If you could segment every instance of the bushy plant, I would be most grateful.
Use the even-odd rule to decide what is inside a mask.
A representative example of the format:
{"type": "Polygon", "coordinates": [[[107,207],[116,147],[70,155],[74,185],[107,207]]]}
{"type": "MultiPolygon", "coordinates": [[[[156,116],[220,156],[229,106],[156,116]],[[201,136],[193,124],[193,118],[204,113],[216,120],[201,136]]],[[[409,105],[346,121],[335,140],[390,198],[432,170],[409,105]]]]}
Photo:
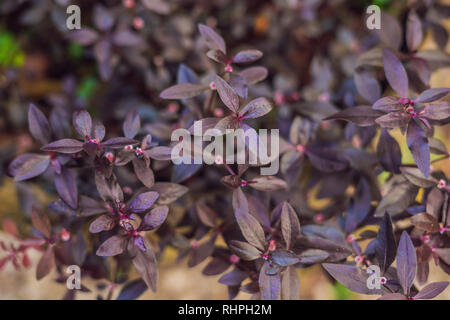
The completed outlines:
{"type": "MultiPolygon", "coordinates": [[[[259,11],[256,2],[223,1],[233,9],[246,7],[255,24],[251,26],[243,13],[235,12],[238,23],[204,4],[171,4],[161,1],[110,1],[82,6],[83,16],[91,12],[93,23],[71,32],[61,27],[60,13],[65,1],[47,2],[45,6],[8,0],[1,5],[8,27],[20,16],[19,23],[51,30],[51,44],[43,63],[58,65],[58,74],[49,74],[60,81],[57,92],[47,89],[35,95],[14,65],[5,69],[1,90],[5,105],[27,104],[27,127],[34,140],[11,162],[11,151],[1,162],[8,163],[7,174],[15,180],[25,219],[34,227],[18,231],[14,217],[3,219],[3,230],[17,238],[19,245],[1,242],[0,269],[10,262],[18,269],[30,266],[29,249],[39,250],[43,254],[35,269],[38,280],[56,269],[61,283],[66,277],[64,266],[79,265],[83,276],[115,284],[124,284],[118,298],[137,298],[148,288],[157,291],[158,261],[169,246],[178,249],[178,261],[187,258],[189,268],[208,260],[203,275],[221,275],[219,283],[228,287],[230,300],[241,291],[261,299],[299,299],[300,280],[296,270],[320,264],[330,276],[357,293],[381,295],[381,299],[431,299],[446,289],[448,282],[430,283],[420,290],[415,284],[427,284],[430,261],[450,274],[450,190],[445,173],[432,167],[436,161],[448,162],[450,154],[444,143],[435,137],[436,128],[447,126],[450,116],[449,88],[430,88],[432,72],[450,64],[445,48],[448,36],[440,21],[448,15],[449,7],[427,1],[413,1],[409,7],[391,6],[397,18],[383,10],[380,30],[366,30],[364,16],[365,2],[360,5],[318,1],[316,6],[298,1],[263,3],[279,20],[259,11]],[[219,158],[212,164],[174,164],[170,161],[175,142],[170,139],[172,130],[186,128],[192,133],[195,120],[224,134],[226,129],[280,128],[280,172],[276,175],[259,175],[260,164],[229,165],[219,158]],[[38,201],[26,180],[56,196],[46,208],[38,201]],[[369,266],[379,266],[381,288],[368,287],[369,266]],[[438,48],[422,51],[425,36],[432,31],[438,48]],[[393,129],[399,130],[408,147],[402,151],[393,129]],[[321,209],[311,204],[315,199],[328,199],[321,209]],[[414,162],[404,161],[410,151],[414,162]],[[141,278],[131,277],[135,269],[141,278]],[[217,20],[205,16],[217,14],[217,20]]],[[[20,119],[4,127],[19,133],[20,119]]],[[[32,47],[35,41],[46,42],[41,36],[27,35],[32,47]]],[[[12,107],[5,107],[5,119],[15,118],[12,107]]],[[[115,285],[101,298],[113,298],[115,285]]],[[[74,298],[75,291],[69,290],[64,298],[74,298]]]]}

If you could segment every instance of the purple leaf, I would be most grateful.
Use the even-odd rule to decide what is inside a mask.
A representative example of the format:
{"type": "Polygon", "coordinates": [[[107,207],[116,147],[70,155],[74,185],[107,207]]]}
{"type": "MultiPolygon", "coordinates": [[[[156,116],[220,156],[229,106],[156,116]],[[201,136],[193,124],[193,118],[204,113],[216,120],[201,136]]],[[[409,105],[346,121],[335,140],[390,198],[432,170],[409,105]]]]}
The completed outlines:
{"type": "Polygon", "coordinates": [[[236,268],[231,271],[223,275],[218,281],[220,283],[228,286],[239,285],[244,281],[247,277],[246,273],[236,268]]]}
{"type": "Polygon", "coordinates": [[[429,105],[426,106],[423,111],[420,115],[420,117],[424,117],[428,119],[435,120],[444,120],[450,117],[450,102],[444,101],[446,102],[440,102],[429,105]]]}
{"type": "Polygon", "coordinates": [[[398,102],[399,98],[392,96],[388,96],[379,99],[374,103],[372,107],[373,109],[387,112],[398,111],[403,111],[404,109],[404,105],[403,105],[398,102]]]}
{"type": "Polygon", "coordinates": [[[83,150],[83,142],[73,139],[62,139],[50,143],[42,147],[41,150],[48,152],[56,152],[60,153],[71,154],[79,152],[83,150]]]}
{"type": "Polygon", "coordinates": [[[450,88],[432,88],[424,91],[415,99],[415,103],[427,103],[435,101],[440,99],[444,97],[450,92],[450,88]]]}
{"type": "Polygon", "coordinates": [[[329,272],[331,276],[347,288],[358,293],[365,294],[381,294],[381,289],[369,289],[367,285],[367,281],[369,274],[364,270],[352,265],[338,264],[334,264],[326,263],[321,265],[329,272]]]}
{"type": "Polygon", "coordinates": [[[114,23],[114,17],[110,10],[106,9],[104,6],[100,5],[96,5],[94,8],[93,13],[94,26],[100,30],[105,31],[109,30],[113,27],[114,23]]]}
{"type": "Polygon", "coordinates": [[[124,134],[126,138],[133,139],[136,135],[138,132],[140,128],[140,120],[139,115],[136,110],[132,110],[132,111],[128,113],[126,117],[124,122],[123,127],[124,134]]]}
{"type": "Polygon", "coordinates": [[[78,205],[78,195],[76,181],[73,176],[72,171],[63,167],[63,168],[60,174],[55,173],[54,178],[56,189],[61,198],[73,209],[76,209],[78,205]]]}
{"type": "Polygon", "coordinates": [[[117,298],[117,300],[134,300],[140,297],[147,289],[148,288],[144,281],[140,279],[138,279],[130,282],[125,285],[121,290],[117,298]]]}
{"type": "Polygon", "coordinates": [[[49,239],[51,236],[51,225],[48,217],[41,209],[36,206],[33,206],[31,212],[31,216],[33,227],[41,233],[47,238],[49,239]]]}
{"type": "Polygon", "coordinates": [[[396,250],[397,252],[395,237],[393,229],[391,217],[388,213],[385,213],[383,218],[380,224],[380,228],[378,232],[375,244],[375,251],[378,262],[382,273],[386,273],[385,272],[394,261],[396,256],[396,250]]]}
{"type": "Polygon", "coordinates": [[[377,79],[367,72],[363,70],[361,71],[355,72],[354,76],[355,84],[360,95],[370,103],[373,103],[379,99],[381,95],[381,88],[379,83],[377,79]]]}
{"type": "Polygon", "coordinates": [[[93,30],[89,28],[83,27],[82,29],[70,31],[67,36],[69,40],[73,41],[80,44],[84,46],[90,45],[97,41],[98,37],[99,37],[97,33],[93,30]]]}
{"type": "Polygon", "coordinates": [[[404,127],[409,123],[411,119],[411,115],[403,111],[399,112],[392,112],[382,116],[376,119],[375,122],[383,128],[395,128],[400,127],[400,128],[404,127]]]}
{"type": "Polygon", "coordinates": [[[257,66],[253,67],[247,68],[240,72],[239,75],[244,78],[248,85],[256,84],[257,83],[262,81],[266,78],[268,74],[268,70],[264,67],[260,66],[257,66]]]}
{"type": "Polygon", "coordinates": [[[444,291],[447,287],[449,283],[449,282],[444,281],[442,282],[437,282],[429,284],[422,289],[414,298],[415,300],[420,299],[431,299],[435,297],[444,291]]]}
{"type": "Polygon", "coordinates": [[[386,129],[381,130],[380,138],[377,145],[377,155],[381,165],[382,165],[385,170],[395,173],[400,173],[401,159],[401,150],[399,145],[397,141],[390,135],[386,129]]]}
{"type": "Polygon", "coordinates": [[[313,150],[307,150],[306,153],[311,163],[314,167],[320,171],[328,173],[340,171],[345,170],[349,165],[348,161],[340,156],[334,151],[330,149],[317,149],[313,150]]]}
{"type": "Polygon", "coordinates": [[[157,203],[159,205],[167,205],[175,201],[179,198],[183,196],[188,190],[188,188],[182,185],[174,183],[164,182],[158,182],[150,189],[159,193],[159,197],[157,203]]]}
{"type": "Polygon", "coordinates": [[[91,223],[89,227],[89,231],[92,233],[98,233],[102,231],[106,231],[110,230],[116,225],[117,221],[114,217],[108,214],[105,214],[100,216],[91,223]]]}
{"type": "Polygon", "coordinates": [[[120,30],[115,33],[114,34],[112,39],[114,43],[115,44],[119,46],[129,47],[133,46],[137,46],[141,44],[143,41],[141,37],[136,33],[130,30],[123,29],[125,30],[120,30]]]}
{"type": "Polygon", "coordinates": [[[239,111],[239,115],[247,119],[259,118],[266,114],[272,110],[272,104],[265,98],[257,98],[253,100],[252,100],[239,111]]]}
{"type": "Polygon", "coordinates": [[[383,53],[384,69],[386,77],[391,87],[399,94],[401,98],[406,98],[408,95],[408,78],[405,70],[402,64],[398,58],[388,49],[383,49],[383,53]]]}
{"type": "Polygon", "coordinates": [[[160,97],[164,99],[184,99],[191,98],[197,96],[201,94],[205,91],[209,89],[209,86],[205,85],[188,83],[183,83],[172,86],[166,89],[160,93],[160,97]]]}
{"type": "Polygon", "coordinates": [[[237,222],[244,237],[249,243],[264,252],[266,243],[264,232],[261,226],[257,220],[253,216],[249,214],[248,207],[248,202],[244,194],[240,188],[233,191],[233,206],[237,222]]]}
{"type": "Polygon", "coordinates": [[[133,199],[128,207],[129,211],[135,213],[141,213],[147,211],[154,204],[157,199],[159,195],[157,192],[150,191],[150,192],[141,193],[133,199]]]}
{"type": "Polygon", "coordinates": [[[213,228],[217,225],[215,223],[216,217],[215,212],[208,206],[202,201],[200,202],[201,201],[197,202],[195,207],[196,209],[197,215],[202,223],[207,226],[213,228]]]}
{"type": "Polygon", "coordinates": [[[299,259],[297,255],[290,251],[280,249],[275,251],[271,254],[272,261],[276,264],[280,266],[286,267],[287,266],[293,265],[299,262],[299,259]]]}
{"type": "Polygon", "coordinates": [[[97,249],[96,254],[99,256],[114,256],[120,254],[124,251],[127,242],[125,238],[121,236],[117,235],[114,235],[103,242],[99,248],[97,249]]]}
{"type": "Polygon", "coordinates": [[[43,278],[51,272],[55,265],[55,257],[52,245],[48,245],[48,246],[38,263],[36,271],[36,279],[39,280],[43,278]]]}
{"type": "Polygon", "coordinates": [[[380,23],[381,27],[380,32],[380,37],[383,42],[394,49],[399,49],[402,43],[402,28],[400,24],[395,17],[389,14],[384,11],[381,11],[381,19],[380,23]]]}
{"type": "Polygon", "coordinates": [[[229,84],[238,95],[243,99],[247,99],[248,93],[248,85],[246,81],[243,77],[238,74],[232,73],[230,76],[229,84]]]}
{"type": "Polygon", "coordinates": [[[410,121],[407,131],[407,144],[412,154],[414,160],[418,167],[425,177],[429,177],[430,163],[430,155],[427,136],[425,131],[414,121],[410,121]]]}
{"type": "Polygon", "coordinates": [[[397,273],[401,287],[402,286],[404,295],[409,294],[409,290],[413,284],[416,275],[417,263],[416,255],[414,246],[409,236],[406,231],[403,231],[398,245],[397,254],[397,273]]]}
{"type": "Polygon", "coordinates": [[[322,120],[334,120],[338,119],[348,121],[360,126],[370,126],[375,124],[375,120],[380,117],[384,115],[384,113],[380,111],[372,109],[372,107],[368,106],[358,106],[354,107],[348,108],[322,120]]]}
{"type": "Polygon", "coordinates": [[[425,188],[429,188],[437,185],[438,182],[433,178],[429,178],[429,179],[425,178],[422,173],[418,168],[410,167],[402,167],[400,169],[404,177],[405,177],[412,183],[417,186],[425,188]]]}
{"type": "Polygon", "coordinates": [[[161,206],[153,209],[148,213],[147,213],[143,219],[141,226],[140,225],[139,230],[145,231],[149,231],[154,229],[158,227],[164,222],[167,217],[169,209],[167,206],[161,206]]]}
{"type": "Polygon", "coordinates": [[[43,173],[48,167],[50,163],[50,156],[45,155],[33,154],[27,154],[17,158],[11,163],[10,168],[11,173],[14,173],[14,181],[18,182],[26,180],[37,176],[43,173]],[[20,164],[23,160],[24,161],[19,168],[12,170],[15,166],[20,164]]]}
{"type": "Polygon", "coordinates": [[[357,186],[355,194],[347,210],[348,212],[347,216],[345,220],[345,232],[350,233],[356,230],[360,223],[365,219],[368,214],[371,207],[371,190],[368,181],[363,176],[359,182],[357,186]]]}
{"type": "Polygon", "coordinates": [[[300,223],[296,212],[288,202],[283,202],[281,213],[281,229],[283,237],[286,243],[286,248],[290,248],[300,234],[300,223]]]}
{"type": "Polygon", "coordinates": [[[297,300],[299,299],[300,291],[300,283],[299,278],[297,272],[295,268],[291,266],[287,268],[284,272],[282,276],[281,287],[281,299],[284,300],[297,300]]]}
{"type": "Polygon", "coordinates": [[[33,137],[37,140],[43,144],[47,144],[50,140],[50,134],[51,136],[49,122],[45,116],[34,104],[30,104],[28,112],[28,117],[29,129],[33,137]]]}
{"type": "Polygon", "coordinates": [[[77,132],[84,138],[89,137],[91,136],[92,126],[92,121],[91,117],[87,111],[85,110],[82,110],[74,112],[73,117],[73,124],[77,132]]]}
{"type": "Polygon", "coordinates": [[[421,213],[413,216],[410,221],[414,226],[418,228],[426,231],[432,233],[437,233],[440,231],[440,227],[439,222],[435,217],[427,213],[421,213]]]}
{"type": "Polygon", "coordinates": [[[245,242],[240,241],[232,240],[229,245],[230,249],[237,255],[244,260],[249,261],[255,260],[261,257],[262,252],[252,245],[249,244],[245,242]]]}
{"type": "Polygon", "coordinates": [[[201,35],[205,41],[208,47],[212,50],[219,50],[223,52],[224,53],[226,53],[226,48],[224,39],[211,28],[208,26],[202,24],[198,24],[198,28],[201,35]]]}
{"type": "Polygon", "coordinates": [[[143,5],[148,9],[162,15],[166,15],[170,13],[170,3],[163,0],[142,0],[143,5]]]}
{"type": "Polygon", "coordinates": [[[408,18],[406,28],[406,40],[408,47],[409,51],[413,52],[417,50],[422,41],[423,37],[422,24],[417,14],[414,10],[411,10],[408,16],[408,18]]]}
{"type": "Polygon", "coordinates": [[[264,55],[261,51],[253,49],[248,49],[250,50],[243,50],[237,53],[233,58],[233,62],[236,63],[246,63],[253,62],[259,59],[264,55]]]}
{"type": "Polygon", "coordinates": [[[144,151],[144,154],[149,157],[156,160],[171,160],[171,155],[172,149],[168,147],[162,146],[159,146],[152,148],[149,150],[144,151]]]}
{"type": "Polygon", "coordinates": [[[137,177],[147,188],[151,188],[154,184],[155,180],[153,172],[143,159],[139,159],[135,157],[134,157],[132,161],[134,171],[137,177]]]}
{"type": "Polygon", "coordinates": [[[238,113],[239,107],[239,98],[238,96],[231,86],[224,80],[220,77],[216,75],[214,79],[215,84],[220,98],[227,107],[234,113],[238,113]]]}
{"type": "Polygon", "coordinates": [[[157,265],[156,258],[153,251],[149,245],[148,245],[144,239],[145,247],[147,248],[146,252],[139,249],[135,250],[134,249],[132,261],[136,269],[148,287],[152,289],[155,292],[157,288],[157,278],[158,280],[157,265]]]}
{"type": "Polygon", "coordinates": [[[123,137],[117,137],[109,139],[108,140],[102,143],[102,146],[113,149],[121,149],[129,145],[134,145],[138,143],[136,140],[123,137]]]}
{"type": "Polygon", "coordinates": [[[228,60],[227,56],[220,50],[209,50],[206,54],[209,58],[216,62],[221,63],[225,65],[227,64],[228,60]]]}
{"type": "Polygon", "coordinates": [[[262,300],[277,300],[280,295],[281,287],[280,274],[270,275],[266,275],[266,271],[268,267],[268,263],[264,263],[260,271],[259,276],[259,284],[261,295],[262,300]]]}

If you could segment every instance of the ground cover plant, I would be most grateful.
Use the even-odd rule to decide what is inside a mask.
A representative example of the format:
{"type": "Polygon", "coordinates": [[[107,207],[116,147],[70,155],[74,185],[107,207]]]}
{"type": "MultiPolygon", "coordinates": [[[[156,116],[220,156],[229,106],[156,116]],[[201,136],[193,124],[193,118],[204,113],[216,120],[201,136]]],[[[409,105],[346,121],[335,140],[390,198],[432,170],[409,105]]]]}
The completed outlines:
{"type": "MultiPolygon", "coordinates": [[[[177,261],[187,260],[188,268],[207,262],[202,272],[204,276],[220,275],[217,285],[227,286],[230,300],[243,292],[253,299],[298,299],[302,280],[296,271],[319,264],[331,282],[338,282],[352,291],[385,299],[415,300],[436,298],[447,289],[448,281],[429,282],[430,264],[436,264],[446,275],[450,274],[450,192],[449,175],[448,126],[450,118],[450,88],[432,86],[432,74],[450,66],[450,57],[446,50],[448,35],[445,25],[450,13],[450,6],[438,1],[379,1],[381,29],[371,31],[366,25],[368,1],[219,1],[215,3],[155,0],[79,1],[83,23],[80,30],[65,29],[67,1],[3,1],[0,5],[0,63],[1,127],[7,141],[1,145],[2,181],[12,179],[21,203],[21,214],[3,217],[2,230],[15,238],[15,242],[0,241],[0,271],[11,263],[16,269],[35,268],[37,280],[58,273],[56,281],[65,286],[67,265],[81,267],[81,291],[94,291],[99,299],[137,299],[147,289],[158,291],[158,263],[169,248],[177,250],[177,261]],[[199,121],[205,130],[215,128],[223,136],[227,129],[279,129],[279,152],[272,161],[279,161],[280,171],[272,175],[261,174],[262,163],[227,164],[221,156],[212,163],[173,164],[172,151],[178,141],[170,140],[173,130],[184,128],[194,135],[194,122],[199,121]],[[29,260],[30,249],[42,253],[36,265],[29,260]],[[88,288],[82,284],[87,277],[99,284],[88,288]],[[36,192],[37,187],[52,200],[45,202],[36,192]]],[[[76,299],[77,290],[68,289],[64,299],[76,299]]],[[[248,159],[253,151],[248,140],[244,147],[248,159]]]]}

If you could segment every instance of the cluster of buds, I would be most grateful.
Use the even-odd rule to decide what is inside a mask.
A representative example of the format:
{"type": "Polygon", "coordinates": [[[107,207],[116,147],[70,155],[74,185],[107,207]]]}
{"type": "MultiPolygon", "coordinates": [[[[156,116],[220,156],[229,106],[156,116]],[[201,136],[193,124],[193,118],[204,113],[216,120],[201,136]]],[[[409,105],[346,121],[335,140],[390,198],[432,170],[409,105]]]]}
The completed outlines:
{"type": "Polygon", "coordinates": [[[409,114],[413,117],[416,117],[417,115],[417,114],[412,106],[408,106],[405,110],[405,112],[409,114]]]}

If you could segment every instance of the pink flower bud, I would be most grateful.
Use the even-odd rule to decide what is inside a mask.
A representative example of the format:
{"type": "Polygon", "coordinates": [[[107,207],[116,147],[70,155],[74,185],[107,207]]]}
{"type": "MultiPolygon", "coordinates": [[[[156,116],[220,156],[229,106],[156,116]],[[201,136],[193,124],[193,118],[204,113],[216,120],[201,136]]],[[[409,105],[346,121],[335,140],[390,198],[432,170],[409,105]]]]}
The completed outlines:
{"type": "Polygon", "coordinates": [[[64,228],[61,230],[60,237],[62,241],[67,241],[69,240],[71,236],[70,232],[69,232],[64,228]]]}
{"type": "Polygon", "coordinates": [[[139,156],[143,154],[143,150],[141,148],[137,147],[135,151],[136,155],[139,156]]]}
{"type": "Polygon", "coordinates": [[[237,255],[233,254],[229,257],[229,261],[231,264],[235,264],[239,263],[240,259],[237,255]]]}
{"type": "Polygon", "coordinates": [[[323,213],[319,213],[314,216],[314,221],[319,224],[323,222],[324,221],[324,217],[323,213]]]}
{"type": "Polygon", "coordinates": [[[132,8],[136,5],[135,4],[134,0],[123,0],[123,3],[124,7],[128,8],[132,8]]]}
{"type": "Polygon", "coordinates": [[[406,113],[413,114],[414,112],[414,108],[411,106],[410,106],[405,109],[406,113]]]}
{"type": "Polygon", "coordinates": [[[269,255],[267,253],[263,253],[265,254],[262,254],[262,258],[265,260],[268,260],[269,255]]]}
{"type": "Polygon", "coordinates": [[[296,151],[300,153],[301,154],[303,154],[306,150],[305,146],[304,146],[300,144],[299,144],[295,146],[296,151]]]}
{"type": "Polygon", "coordinates": [[[123,192],[128,195],[131,195],[132,193],[132,189],[130,187],[126,186],[124,187],[123,188],[123,192]]]}
{"type": "Polygon", "coordinates": [[[440,233],[443,234],[445,232],[450,231],[450,228],[446,227],[440,227],[440,233]]]}
{"type": "Polygon", "coordinates": [[[397,103],[401,104],[406,105],[410,104],[410,100],[407,98],[401,98],[397,100],[397,103]]]}
{"type": "Polygon", "coordinates": [[[276,249],[276,244],[275,240],[270,240],[269,245],[268,251],[269,250],[271,252],[275,251],[276,249]]]}
{"type": "Polygon", "coordinates": [[[349,243],[353,242],[354,240],[355,242],[355,236],[351,234],[347,236],[346,241],[349,243]]]}
{"type": "Polygon", "coordinates": [[[359,255],[355,257],[355,262],[358,263],[362,263],[364,259],[363,258],[363,257],[359,255]]]}
{"type": "Polygon", "coordinates": [[[199,246],[199,245],[198,241],[194,240],[192,240],[191,243],[191,247],[194,248],[198,248],[199,246]]]}
{"type": "Polygon", "coordinates": [[[133,146],[132,145],[128,145],[124,147],[124,150],[129,151],[133,150],[133,146]]]}
{"type": "Polygon", "coordinates": [[[277,105],[278,104],[282,104],[286,101],[285,100],[284,96],[282,92],[277,91],[275,94],[274,99],[277,105]]]}
{"type": "Polygon", "coordinates": [[[437,187],[440,189],[442,189],[446,187],[446,181],[442,179],[441,179],[438,184],[437,187]]]}
{"type": "Polygon", "coordinates": [[[232,66],[229,64],[228,63],[224,69],[226,72],[233,72],[232,66]]]}
{"type": "Polygon", "coordinates": [[[387,279],[385,277],[381,277],[380,280],[381,284],[386,284],[387,283],[387,279]]]}
{"type": "Polygon", "coordinates": [[[320,94],[318,98],[319,101],[324,102],[328,102],[330,99],[330,94],[326,92],[325,92],[321,94],[320,94]]]}
{"type": "Polygon", "coordinates": [[[248,185],[248,181],[244,180],[241,180],[241,187],[244,187],[248,185]]]}
{"type": "Polygon", "coordinates": [[[216,90],[216,86],[213,80],[209,85],[210,89],[212,90],[216,90]]]}
{"type": "Polygon", "coordinates": [[[144,27],[144,20],[140,17],[135,17],[133,20],[133,25],[135,29],[140,30],[144,27]]]}
{"type": "Polygon", "coordinates": [[[108,152],[104,154],[106,155],[105,156],[110,163],[113,163],[114,161],[114,157],[113,153],[109,152],[108,152]]]}
{"type": "Polygon", "coordinates": [[[221,108],[216,108],[214,111],[214,116],[217,117],[223,117],[224,113],[223,109],[221,108]]]}
{"type": "Polygon", "coordinates": [[[173,102],[174,103],[170,103],[167,108],[168,112],[173,114],[177,112],[179,108],[179,105],[177,103],[173,102]]]}

